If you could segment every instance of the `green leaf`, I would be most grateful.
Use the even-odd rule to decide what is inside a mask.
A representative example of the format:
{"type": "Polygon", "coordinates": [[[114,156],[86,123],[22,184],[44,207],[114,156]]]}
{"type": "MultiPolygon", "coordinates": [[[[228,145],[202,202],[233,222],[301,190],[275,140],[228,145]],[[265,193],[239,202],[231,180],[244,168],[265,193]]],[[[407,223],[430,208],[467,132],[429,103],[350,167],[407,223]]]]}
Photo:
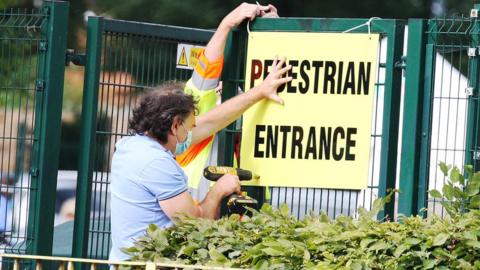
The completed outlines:
{"type": "Polygon", "coordinates": [[[460,174],[459,177],[459,184],[463,186],[465,185],[465,179],[464,175],[460,174]]]}
{"type": "Polygon", "coordinates": [[[131,254],[139,252],[138,248],[134,246],[132,247],[126,248],[122,248],[121,251],[129,255],[131,255],[131,254]]]}
{"type": "Polygon", "coordinates": [[[389,247],[385,241],[381,240],[373,244],[369,247],[369,250],[379,251],[380,250],[388,249],[389,247]]]}
{"type": "Polygon", "coordinates": [[[285,203],[281,205],[280,210],[281,214],[284,216],[288,216],[289,212],[290,212],[288,207],[285,203]]]}
{"type": "Polygon", "coordinates": [[[434,189],[435,190],[430,190],[429,193],[431,197],[436,198],[442,198],[442,195],[438,190],[434,189]]]}
{"type": "Polygon", "coordinates": [[[403,244],[400,245],[396,248],[394,252],[394,256],[397,258],[401,256],[404,252],[410,248],[409,245],[403,244]]]}
{"type": "Polygon", "coordinates": [[[360,243],[360,245],[362,248],[363,249],[367,248],[371,243],[376,241],[376,239],[366,238],[364,239],[362,239],[360,243]]]}
{"type": "Polygon", "coordinates": [[[471,178],[470,182],[473,183],[480,183],[480,173],[478,172],[476,172],[476,174],[475,172],[471,178]]]}
{"type": "Polygon", "coordinates": [[[480,187],[480,183],[468,183],[466,188],[465,191],[466,194],[471,197],[479,193],[480,187]]]}
{"type": "Polygon", "coordinates": [[[442,189],[443,194],[448,200],[452,200],[453,199],[454,191],[453,187],[451,185],[447,184],[445,184],[442,189]]]}
{"type": "Polygon", "coordinates": [[[476,209],[480,208],[480,195],[476,195],[472,197],[470,201],[469,208],[472,209],[476,209]]]}
{"type": "Polygon", "coordinates": [[[282,251],[269,247],[263,249],[263,252],[270,256],[283,256],[287,254],[283,251],[282,251]]]}
{"type": "Polygon", "coordinates": [[[264,260],[259,260],[255,265],[253,269],[260,270],[267,270],[269,266],[268,261],[264,260]]]}
{"type": "Polygon", "coordinates": [[[432,245],[435,246],[439,246],[444,245],[447,240],[449,239],[449,235],[444,233],[441,233],[437,235],[436,234],[435,239],[434,237],[432,245]]]}
{"type": "Polygon", "coordinates": [[[463,233],[463,237],[468,240],[472,240],[476,241],[477,239],[477,237],[475,233],[471,231],[466,231],[463,233]]]}
{"type": "Polygon", "coordinates": [[[154,233],[158,228],[159,227],[155,224],[149,224],[147,229],[147,233],[150,234],[154,233]]]}
{"type": "Polygon", "coordinates": [[[450,172],[450,179],[453,183],[457,183],[459,182],[460,172],[458,168],[456,167],[454,167],[450,172]]]}
{"type": "Polygon", "coordinates": [[[474,170],[472,165],[465,165],[464,167],[464,171],[470,175],[470,174],[474,173],[474,170]]]}
{"type": "Polygon", "coordinates": [[[435,267],[435,261],[433,260],[425,260],[423,263],[423,268],[421,269],[431,269],[435,267]]]}
{"type": "Polygon", "coordinates": [[[460,189],[459,187],[455,186],[453,188],[453,194],[454,198],[460,199],[463,198],[467,198],[467,194],[460,189]]]}
{"type": "Polygon", "coordinates": [[[447,165],[443,162],[440,162],[439,165],[440,169],[444,175],[445,176],[449,175],[448,174],[448,171],[449,169],[447,165]]]}
{"type": "Polygon", "coordinates": [[[362,270],[363,268],[361,263],[357,262],[352,262],[354,263],[351,263],[348,269],[357,270],[362,270]]]}
{"type": "Polygon", "coordinates": [[[209,252],[208,252],[213,261],[217,263],[221,263],[222,264],[227,262],[229,260],[224,255],[215,249],[210,249],[209,252]]]}
{"type": "Polygon", "coordinates": [[[191,245],[183,246],[182,246],[178,252],[178,256],[183,255],[191,256],[192,255],[194,251],[198,249],[198,245],[194,244],[191,245]]]}
{"type": "Polygon", "coordinates": [[[418,244],[421,243],[421,240],[416,238],[409,238],[411,237],[405,239],[405,243],[413,246],[418,244]]]}

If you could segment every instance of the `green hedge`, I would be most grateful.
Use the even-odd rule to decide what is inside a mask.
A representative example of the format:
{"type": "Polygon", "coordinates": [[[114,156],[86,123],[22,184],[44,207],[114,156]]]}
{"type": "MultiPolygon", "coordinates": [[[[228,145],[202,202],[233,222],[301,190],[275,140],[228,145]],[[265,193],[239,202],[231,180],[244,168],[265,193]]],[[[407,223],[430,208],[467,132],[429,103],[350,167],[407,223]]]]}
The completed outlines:
{"type": "MultiPolygon", "coordinates": [[[[401,217],[399,222],[375,221],[376,215],[393,194],[375,201],[371,211],[359,209],[357,218],[340,216],[333,220],[324,214],[307,216],[304,220],[298,220],[290,215],[287,207],[283,206],[277,210],[266,204],[250,218],[242,219],[235,215],[215,221],[185,217],[178,221],[176,226],[168,229],[159,229],[154,225],[150,225],[144,236],[137,240],[133,246],[124,250],[136,261],[175,261],[189,264],[216,265],[261,269],[480,269],[480,211],[475,199],[479,192],[480,182],[480,174],[471,172],[468,180],[462,179],[457,168],[452,168],[450,177],[443,192],[432,191],[436,197],[445,199],[448,195],[449,202],[443,202],[450,215],[444,219],[433,214],[427,218],[415,217],[401,217]]],[[[445,166],[442,170],[448,172],[449,168],[445,166]]],[[[466,167],[465,171],[471,171],[471,167],[466,167]]]]}

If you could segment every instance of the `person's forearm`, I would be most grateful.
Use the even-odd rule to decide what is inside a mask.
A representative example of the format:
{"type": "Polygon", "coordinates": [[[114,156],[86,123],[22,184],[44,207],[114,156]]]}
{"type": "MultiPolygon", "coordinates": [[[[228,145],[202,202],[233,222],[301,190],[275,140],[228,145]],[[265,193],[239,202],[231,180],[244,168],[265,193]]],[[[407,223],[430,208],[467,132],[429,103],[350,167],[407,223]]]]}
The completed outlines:
{"type": "Polygon", "coordinates": [[[263,98],[260,92],[255,87],[245,93],[230,99],[197,118],[197,126],[194,132],[194,142],[198,142],[220,130],[237,119],[250,107],[263,98]]]}
{"type": "Polygon", "coordinates": [[[210,61],[214,61],[218,59],[223,55],[229,33],[230,33],[231,27],[226,24],[222,22],[208,43],[205,50],[205,54],[206,58],[210,61]]]}
{"type": "Polygon", "coordinates": [[[219,217],[220,211],[220,205],[222,198],[218,193],[213,190],[212,190],[207,193],[207,195],[203,201],[199,204],[200,212],[200,216],[203,218],[216,219],[219,217]]]}

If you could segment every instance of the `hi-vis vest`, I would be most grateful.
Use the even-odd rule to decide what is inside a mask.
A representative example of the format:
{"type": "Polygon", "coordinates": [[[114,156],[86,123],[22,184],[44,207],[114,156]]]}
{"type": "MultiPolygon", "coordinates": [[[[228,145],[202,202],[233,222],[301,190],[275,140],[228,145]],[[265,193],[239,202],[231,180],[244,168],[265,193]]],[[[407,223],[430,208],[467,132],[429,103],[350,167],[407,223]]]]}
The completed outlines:
{"type": "MultiPolygon", "coordinates": [[[[197,54],[198,61],[191,78],[187,82],[184,91],[189,94],[193,95],[196,100],[198,100],[198,115],[201,115],[215,107],[216,103],[216,96],[215,89],[218,85],[223,67],[223,56],[214,61],[209,61],[205,56],[204,49],[197,54]]],[[[214,135],[213,135],[200,142],[189,147],[186,152],[176,157],[177,162],[182,166],[189,179],[189,186],[193,188],[197,188],[202,176],[203,169],[206,165],[212,146],[214,135]]]]}

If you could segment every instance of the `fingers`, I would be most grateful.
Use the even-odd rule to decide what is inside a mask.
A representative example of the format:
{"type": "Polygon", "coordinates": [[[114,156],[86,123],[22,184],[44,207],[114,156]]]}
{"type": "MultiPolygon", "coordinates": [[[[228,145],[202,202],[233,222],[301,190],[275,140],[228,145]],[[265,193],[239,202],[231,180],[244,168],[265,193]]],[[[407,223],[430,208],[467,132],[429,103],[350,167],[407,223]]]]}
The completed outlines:
{"type": "Polygon", "coordinates": [[[278,11],[276,7],[274,5],[270,4],[268,6],[270,12],[272,12],[276,14],[277,14],[277,18],[278,16],[278,11]]]}
{"type": "Polygon", "coordinates": [[[261,11],[261,17],[266,18],[279,18],[276,7],[270,4],[268,6],[269,10],[267,11],[261,11]]]}
{"type": "Polygon", "coordinates": [[[286,57],[284,57],[279,61],[278,62],[276,66],[275,65],[276,69],[277,70],[281,69],[281,68],[284,64],[286,61],[286,57]]]}
{"type": "Polygon", "coordinates": [[[291,77],[284,77],[286,78],[281,78],[276,80],[275,82],[277,86],[279,86],[288,82],[292,81],[293,78],[291,77]]]}
{"type": "Polygon", "coordinates": [[[272,64],[273,69],[272,72],[276,71],[277,67],[276,69],[277,65],[278,59],[278,56],[275,56],[274,60],[272,64]]]}
{"type": "Polygon", "coordinates": [[[261,6],[263,5],[257,5],[258,10],[261,11],[268,12],[272,11],[270,6],[272,6],[274,9],[273,5],[261,6]]]}
{"type": "Polygon", "coordinates": [[[276,94],[272,94],[268,96],[269,99],[281,105],[284,105],[284,102],[282,98],[281,98],[276,94]]]}
{"type": "Polygon", "coordinates": [[[293,66],[290,65],[286,66],[282,68],[279,70],[278,71],[278,72],[280,76],[284,74],[291,69],[293,68],[291,67],[293,66]]]}

